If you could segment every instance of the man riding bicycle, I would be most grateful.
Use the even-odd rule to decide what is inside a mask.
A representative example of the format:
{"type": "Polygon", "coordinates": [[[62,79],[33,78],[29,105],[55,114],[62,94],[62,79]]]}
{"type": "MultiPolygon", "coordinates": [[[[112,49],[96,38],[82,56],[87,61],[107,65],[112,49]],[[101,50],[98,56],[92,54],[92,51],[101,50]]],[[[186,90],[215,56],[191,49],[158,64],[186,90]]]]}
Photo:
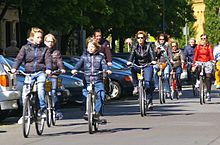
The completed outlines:
{"type": "MultiPolygon", "coordinates": [[[[136,64],[137,65],[144,65],[147,63],[156,63],[155,60],[155,55],[152,43],[146,42],[147,34],[143,31],[138,31],[136,35],[136,38],[138,42],[138,44],[133,47],[131,52],[130,55],[129,60],[127,63],[127,65],[132,65],[132,63],[136,64]]],[[[151,86],[152,79],[153,73],[153,67],[151,66],[147,66],[144,70],[145,89],[147,94],[150,94],[151,98],[150,98],[149,102],[152,106],[152,94],[153,90],[151,86]]],[[[133,95],[136,95],[138,92],[138,80],[137,73],[141,72],[140,71],[140,69],[134,66],[131,69],[132,76],[134,89],[133,91],[133,95]]]]}

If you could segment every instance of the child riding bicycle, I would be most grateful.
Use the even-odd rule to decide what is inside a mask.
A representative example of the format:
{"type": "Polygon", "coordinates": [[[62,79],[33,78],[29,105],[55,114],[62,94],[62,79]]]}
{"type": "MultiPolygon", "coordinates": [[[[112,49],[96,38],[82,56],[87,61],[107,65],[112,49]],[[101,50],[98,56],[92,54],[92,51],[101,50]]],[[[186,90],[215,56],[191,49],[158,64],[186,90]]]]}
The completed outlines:
{"type": "MultiPolygon", "coordinates": [[[[94,81],[95,89],[97,96],[95,110],[95,114],[94,119],[96,120],[100,120],[100,116],[102,115],[102,109],[105,98],[105,92],[104,88],[103,79],[102,75],[92,76],[92,74],[96,74],[100,71],[106,70],[107,75],[108,74],[111,74],[111,72],[108,67],[106,63],[105,58],[103,55],[98,52],[100,46],[93,38],[89,38],[89,39],[87,42],[87,51],[84,53],[83,54],[80,59],[76,65],[74,70],[71,71],[72,74],[76,74],[79,69],[81,68],[87,74],[91,74],[92,77],[88,76],[90,75],[85,75],[86,84],[83,85],[87,85],[91,82],[89,81],[94,81]],[[90,80],[90,78],[92,79],[94,80],[90,80]]],[[[87,92],[85,91],[83,91],[83,96],[85,97],[87,96],[87,92]]],[[[86,113],[85,112],[84,119],[87,119],[88,117],[86,113]]]]}

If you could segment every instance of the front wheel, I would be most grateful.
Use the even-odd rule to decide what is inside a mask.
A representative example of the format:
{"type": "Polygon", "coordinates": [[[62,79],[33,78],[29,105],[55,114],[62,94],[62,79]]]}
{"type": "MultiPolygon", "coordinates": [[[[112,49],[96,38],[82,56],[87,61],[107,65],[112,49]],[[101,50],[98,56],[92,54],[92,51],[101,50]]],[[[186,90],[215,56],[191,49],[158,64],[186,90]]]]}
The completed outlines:
{"type": "Polygon", "coordinates": [[[23,107],[23,112],[22,119],[23,123],[22,121],[23,135],[26,139],[27,138],[29,134],[30,130],[31,118],[32,120],[31,114],[31,110],[30,99],[29,101],[30,96],[27,96],[25,102],[24,106],[23,107]]]}
{"type": "Polygon", "coordinates": [[[205,85],[203,80],[204,79],[200,78],[200,103],[202,106],[205,102],[205,93],[204,88],[205,90],[205,85]]]}
{"type": "Polygon", "coordinates": [[[159,94],[160,104],[164,104],[165,103],[165,99],[164,88],[162,78],[160,75],[159,80],[159,94]]]}
{"type": "Polygon", "coordinates": [[[45,98],[47,105],[47,126],[50,127],[51,127],[52,121],[52,106],[51,102],[52,104],[50,97],[52,97],[47,94],[45,97],[45,98]]]}
{"type": "Polygon", "coordinates": [[[139,100],[140,112],[142,117],[146,115],[146,104],[145,102],[146,98],[145,100],[146,96],[146,93],[142,85],[141,87],[140,85],[139,90],[139,100]]]}
{"type": "Polygon", "coordinates": [[[88,113],[88,125],[89,133],[92,134],[93,132],[93,109],[92,94],[90,93],[88,93],[87,98],[87,107],[88,111],[87,109],[88,113]]]}

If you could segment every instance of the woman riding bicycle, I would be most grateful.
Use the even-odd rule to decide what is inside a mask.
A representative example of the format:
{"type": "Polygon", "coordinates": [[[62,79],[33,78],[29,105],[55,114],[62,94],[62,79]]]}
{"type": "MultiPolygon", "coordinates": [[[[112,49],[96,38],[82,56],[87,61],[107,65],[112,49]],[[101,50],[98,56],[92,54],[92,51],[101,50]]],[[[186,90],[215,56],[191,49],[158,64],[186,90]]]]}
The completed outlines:
{"type": "MultiPolygon", "coordinates": [[[[86,84],[83,85],[88,86],[91,81],[94,81],[95,89],[97,96],[95,110],[95,118],[93,119],[100,120],[100,115],[102,115],[102,109],[105,98],[105,93],[102,75],[93,76],[92,75],[104,70],[109,74],[112,72],[108,69],[108,68],[104,55],[98,52],[100,46],[97,41],[96,41],[92,38],[90,38],[87,43],[87,51],[83,53],[83,54],[80,59],[75,66],[75,69],[71,71],[72,74],[76,74],[78,69],[83,69],[83,70],[86,74],[90,74],[90,75],[86,75],[84,76],[85,78],[86,84]],[[89,76],[91,75],[92,76],[92,77],[89,76]]],[[[88,119],[88,115],[86,114],[82,117],[84,117],[84,119],[88,119]]],[[[87,96],[87,92],[83,92],[83,96],[85,97],[87,96]]]]}
{"type": "MultiPolygon", "coordinates": [[[[51,34],[47,34],[44,38],[44,44],[48,47],[51,54],[52,60],[52,70],[56,70],[58,69],[62,72],[60,73],[64,73],[66,72],[64,68],[61,54],[59,50],[54,48],[55,44],[56,44],[56,40],[55,36],[51,34]]],[[[54,74],[49,77],[49,79],[52,83],[52,91],[51,95],[53,100],[55,100],[55,104],[56,118],[60,120],[63,118],[63,115],[60,109],[60,105],[59,100],[56,95],[57,83],[57,78],[59,74],[54,74]]]]}
{"type": "MultiPolygon", "coordinates": [[[[176,79],[177,85],[178,95],[181,96],[182,94],[182,86],[180,77],[182,72],[182,68],[184,61],[184,57],[182,52],[178,47],[178,43],[174,41],[175,42],[171,42],[171,44],[170,44],[172,48],[172,55],[171,59],[172,67],[172,72],[175,72],[176,76],[174,76],[176,79]]],[[[173,89],[172,91],[174,91],[173,89]]]]}
{"type": "MultiPolygon", "coordinates": [[[[131,65],[133,63],[139,65],[144,65],[147,63],[155,63],[155,55],[152,43],[146,42],[147,34],[143,31],[138,31],[136,35],[136,38],[138,42],[138,44],[133,47],[131,52],[130,55],[127,65],[131,65]]],[[[153,67],[151,66],[147,66],[144,70],[145,89],[147,94],[150,94],[151,98],[150,97],[149,103],[152,104],[152,94],[153,90],[151,87],[152,78],[153,74],[153,67]]],[[[141,72],[140,71],[140,69],[134,66],[134,67],[131,68],[131,70],[133,81],[134,90],[133,91],[133,95],[136,95],[138,92],[138,80],[137,73],[141,72]]]]}
{"type": "MultiPolygon", "coordinates": [[[[33,83],[36,78],[37,80],[37,85],[38,91],[37,89],[39,100],[40,108],[42,116],[42,117],[46,117],[45,111],[46,111],[45,92],[45,85],[46,77],[45,72],[46,70],[46,74],[50,74],[52,66],[51,61],[51,55],[47,47],[42,46],[43,36],[43,30],[42,30],[38,28],[32,28],[29,36],[27,44],[22,46],[15,60],[14,64],[12,68],[12,73],[15,73],[18,68],[21,64],[23,61],[25,66],[25,71],[26,73],[30,73],[32,74],[32,78],[31,79],[33,83]]],[[[22,94],[22,100],[23,104],[24,104],[27,93],[26,91],[26,87],[24,84],[22,94]]],[[[18,122],[20,125],[22,122],[22,118],[20,118],[18,122]]],[[[24,83],[26,82],[27,78],[26,76],[25,79],[24,83]]]]}
{"type": "Polygon", "coordinates": [[[195,49],[195,52],[193,60],[194,64],[193,65],[193,70],[197,69],[197,81],[195,87],[199,87],[200,82],[199,79],[199,75],[201,71],[201,64],[204,63],[205,63],[205,72],[206,76],[205,81],[207,89],[207,95],[206,93],[207,99],[207,101],[211,101],[210,93],[211,91],[211,87],[212,79],[211,81],[212,75],[212,64],[214,60],[213,53],[213,47],[209,44],[208,40],[208,36],[206,34],[202,34],[200,37],[201,39],[200,44],[197,45],[195,49]]]}

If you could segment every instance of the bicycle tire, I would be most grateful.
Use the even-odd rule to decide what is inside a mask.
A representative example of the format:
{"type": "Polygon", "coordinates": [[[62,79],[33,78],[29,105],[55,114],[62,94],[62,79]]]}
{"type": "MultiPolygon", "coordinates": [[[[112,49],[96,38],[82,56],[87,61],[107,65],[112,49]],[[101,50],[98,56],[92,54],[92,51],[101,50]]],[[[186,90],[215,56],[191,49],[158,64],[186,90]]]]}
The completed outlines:
{"type": "Polygon", "coordinates": [[[87,107],[88,111],[87,109],[88,113],[88,129],[90,134],[94,133],[93,132],[93,108],[92,95],[93,94],[89,93],[87,95],[87,107]]]}
{"type": "Polygon", "coordinates": [[[52,124],[54,127],[56,124],[56,113],[54,107],[51,112],[52,124]]]}
{"type": "Polygon", "coordinates": [[[30,94],[26,96],[25,102],[23,108],[23,113],[22,118],[23,116],[22,121],[23,121],[22,124],[23,131],[23,135],[26,139],[28,137],[30,132],[31,118],[32,118],[31,115],[31,111],[30,98],[30,94]]]}
{"type": "Polygon", "coordinates": [[[45,120],[46,119],[42,118],[41,113],[39,117],[39,114],[40,110],[39,106],[39,102],[37,94],[37,92],[35,93],[33,93],[33,97],[34,97],[36,101],[35,102],[35,109],[34,107],[35,111],[35,116],[34,114],[35,118],[35,128],[38,135],[42,135],[44,128],[45,120]]]}
{"type": "Polygon", "coordinates": [[[50,96],[48,94],[44,96],[46,97],[45,98],[47,106],[47,110],[46,114],[47,116],[46,120],[48,128],[49,127],[51,127],[52,123],[52,106],[51,102],[52,104],[50,96]]]}
{"type": "Polygon", "coordinates": [[[139,105],[140,113],[142,117],[145,116],[146,112],[146,109],[144,99],[144,90],[143,86],[139,86],[139,105]]]}
{"type": "Polygon", "coordinates": [[[200,103],[202,106],[205,102],[205,98],[204,87],[204,83],[202,78],[200,78],[200,88],[199,86],[200,90],[199,88],[200,92],[200,103]]]}
{"type": "Polygon", "coordinates": [[[162,79],[160,75],[159,80],[159,92],[160,104],[163,104],[164,102],[164,98],[163,100],[164,96],[163,84],[162,79]]]}

